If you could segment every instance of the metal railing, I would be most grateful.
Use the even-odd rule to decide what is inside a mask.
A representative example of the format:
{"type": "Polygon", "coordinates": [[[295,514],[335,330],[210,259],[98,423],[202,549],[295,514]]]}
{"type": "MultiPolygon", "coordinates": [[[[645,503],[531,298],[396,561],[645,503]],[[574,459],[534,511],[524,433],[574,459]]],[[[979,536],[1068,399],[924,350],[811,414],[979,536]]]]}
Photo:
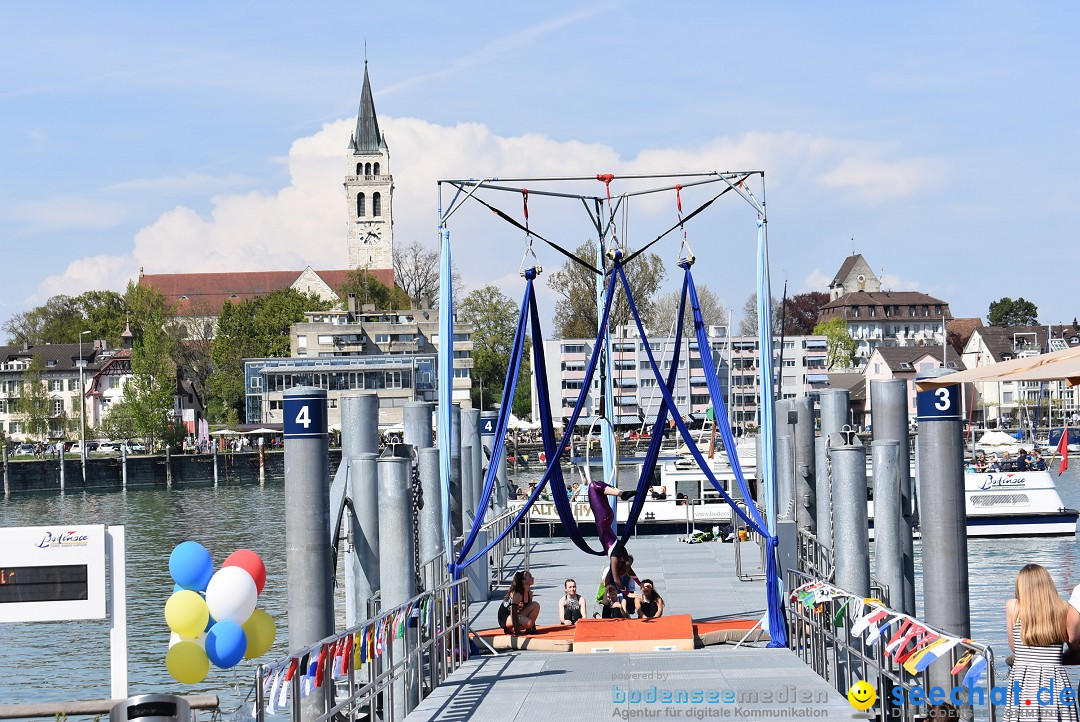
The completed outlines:
{"type": "MultiPolygon", "coordinates": [[[[918,674],[912,674],[896,661],[896,655],[886,656],[887,639],[893,632],[884,632],[873,645],[851,630],[861,605],[848,603],[842,608],[834,601],[806,605],[791,600],[786,606],[789,634],[789,648],[837,690],[846,695],[852,685],[861,680],[869,683],[877,692],[878,704],[865,712],[864,718],[884,721],[894,719],[912,720],[927,715],[927,692],[935,685],[944,689],[944,702],[948,703],[951,689],[961,688],[964,705],[947,714],[965,719],[996,720],[991,690],[995,682],[994,655],[989,646],[962,639],[944,656],[918,674]],[[986,657],[986,670],[972,688],[964,688],[963,681],[968,669],[966,665],[954,675],[951,670],[963,655],[970,653],[975,657],[982,655],[986,657]],[[923,693],[913,696],[923,704],[914,704],[911,691],[920,685],[923,693]],[[966,704],[972,700],[978,702],[977,707],[966,704]]],[[[789,569],[787,576],[787,589],[795,589],[808,582],[819,581],[806,574],[789,569]]],[[[941,630],[918,621],[920,627],[940,637],[959,638],[963,636],[941,630]]],[[[889,619],[904,616],[889,609],[889,619]]]]}
{"type": "MultiPolygon", "coordinates": [[[[766,545],[765,538],[750,528],[738,514],[733,514],[733,535],[736,575],[742,581],[753,581],[766,579],[766,545]],[[743,569],[742,547],[746,543],[756,549],[757,570],[748,571],[743,569]]],[[[748,509],[747,501],[743,500],[736,500],[736,505],[744,510],[748,509]]],[[[765,511],[758,506],[759,513],[763,515],[765,511]]]]}
{"type": "MultiPolygon", "coordinates": [[[[491,589],[509,585],[514,572],[523,564],[525,569],[529,569],[531,541],[531,510],[522,522],[514,527],[503,539],[490,550],[491,589]],[[518,559],[511,559],[518,547],[523,547],[522,557],[518,559]]],[[[519,511],[519,508],[510,508],[481,527],[489,539],[499,535],[509,526],[519,511]]]]}
{"type": "Polygon", "coordinates": [[[467,578],[448,581],[413,598],[403,605],[383,612],[374,618],[291,654],[283,660],[257,668],[255,680],[255,719],[259,722],[286,712],[296,722],[300,722],[302,708],[310,708],[309,702],[318,707],[313,721],[372,719],[401,720],[441,683],[467,660],[469,652],[467,578]],[[322,659],[322,685],[311,690],[304,676],[304,667],[322,659]],[[287,683],[283,679],[291,668],[294,672],[287,683]],[[280,689],[284,686],[287,690],[283,702],[280,689]],[[339,668],[337,660],[342,657],[345,662],[339,668]]]}
{"type": "Polygon", "coordinates": [[[833,581],[835,569],[832,547],[826,545],[812,533],[805,529],[799,529],[797,535],[799,571],[814,579],[829,582],[833,581]]]}

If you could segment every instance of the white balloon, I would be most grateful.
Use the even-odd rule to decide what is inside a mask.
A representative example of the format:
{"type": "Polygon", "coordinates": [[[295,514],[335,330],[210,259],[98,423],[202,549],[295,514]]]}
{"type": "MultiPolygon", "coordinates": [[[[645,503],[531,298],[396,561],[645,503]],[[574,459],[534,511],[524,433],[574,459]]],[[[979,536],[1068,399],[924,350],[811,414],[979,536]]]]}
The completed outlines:
{"type": "Polygon", "coordinates": [[[241,567],[232,566],[220,568],[212,577],[206,589],[206,602],[213,620],[218,621],[230,620],[241,626],[250,617],[256,606],[258,593],[255,582],[249,573],[241,567]]]}
{"type": "Polygon", "coordinates": [[[182,641],[192,641],[196,643],[201,647],[205,649],[206,632],[205,632],[194,638],[185,638],[174,632],[171,632],[169,647],[171,647],[182,641]]]}

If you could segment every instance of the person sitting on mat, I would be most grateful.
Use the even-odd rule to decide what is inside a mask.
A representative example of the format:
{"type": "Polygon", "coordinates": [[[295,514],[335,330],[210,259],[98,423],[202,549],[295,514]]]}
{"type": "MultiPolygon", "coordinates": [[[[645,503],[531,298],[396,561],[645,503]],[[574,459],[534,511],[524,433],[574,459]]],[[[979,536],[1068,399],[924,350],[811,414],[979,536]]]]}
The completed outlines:
{"type": "Polygon", "coordinates": [[[633,596],[637,604],[637,615],[639,619],[644,618],[658,618],[662,616],[664,609],[664,599],[655,591],[654,582],[650,579],[643,579],[641,582],[641,592],[633,596]]]}
{"type": "Polygon", "coordinates": [[[612,549],[609,560],[609,566],[605,569],[597,595],[597,601],[601,602],[607,585],[614,585],[627,601],[627,611],[631,614],[635,613],[634,600],[632,596],[635,590],[634,581],[639,583],[632,566],[634,559],[622,544],[617,544],[612,549]]]}
{"type": "Polygon", "coordinates": [[[535,631],[535,625],[540,609],[539,604],[533,599],[532,586],[535,580],[532,574],[528,571],[517,571],[513,577],[510,588],[500,606],[498,614],[499,624],[507,634],[525,634],[531,631],[535,631]]]}
{"type": "Polygon", "coordinates": [[[601,612],[595,613],[593,617],[607,619],[619,619],[630,618],[626,608],[626,598],[613,584],[609,584],[606,588],[603,596],[601,600],[601,612]]]}
{"type": "Polygon", "coordinates": [[[564,583],[564,594],[558,605],[559,621],[561,625],[574,625],[579,620],[586,616],[587,612],[585,598],[576,593],[576,580],[567,578],[564,583]]]}

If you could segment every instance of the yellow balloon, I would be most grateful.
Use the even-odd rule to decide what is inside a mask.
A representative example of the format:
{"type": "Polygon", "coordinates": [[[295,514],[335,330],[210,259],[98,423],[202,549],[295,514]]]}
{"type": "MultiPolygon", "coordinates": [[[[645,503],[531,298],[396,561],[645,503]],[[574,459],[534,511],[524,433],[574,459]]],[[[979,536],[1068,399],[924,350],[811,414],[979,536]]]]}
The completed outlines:
{"type": "Polygon", "coordinates": [[[204,599],[196,592],[189,590],[182,590],[174,593],[165,604],[165,619],[170,629],[184,638],[195,638],[204,632],[209,619],[209,611],[204,599]]]}
{"type": "Polygon", "coordinates": [[[183,640],[169,647],[165,661],[166,667],[170,675],[179,682],[186,684],[196,684],[202,682],[206,677],[211,663],[205,652],[195,641],[183,640]]]}
{"type": "Polygon", "coordinates": [[[276,638],[276,626],[271,616],[263,610],[255,609],[249,618],[242,626],[247,638],[247,645],[244,658],[250,660],[261,656],[270,650],[276,638]]]}

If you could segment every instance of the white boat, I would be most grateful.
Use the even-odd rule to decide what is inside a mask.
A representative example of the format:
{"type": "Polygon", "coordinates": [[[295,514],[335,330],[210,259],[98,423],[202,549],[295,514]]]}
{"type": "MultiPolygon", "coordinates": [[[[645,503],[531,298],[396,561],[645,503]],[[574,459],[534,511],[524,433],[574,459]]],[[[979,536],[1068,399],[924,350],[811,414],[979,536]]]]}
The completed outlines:
{"type": "MultiPolygon", "coordinates": [[[[1075,535],[1080,510],[1066,508],[1057,490],[1054,477],[1047,471],[1000,471],[964,474],[966,515],[968,537],[1014,537],[1075,535]]],[[[667,499],[646,499],[637,524],[647,527],[659,525],[692,528],[695,523],[710,526],[729,524],[732,518],[731,510],[693,462],[670,459],[659,465],[659,480],[652,490],[665,489],[667,499]],[[686,493],[687,499],[676,498],[677,493],[686,493]]],[[[537,502],[531,516],[534,523],[554,525],[560,522],[554,503],[549,500],[537,502]]],[[[738,488],[726,459],[715,458],[710,463],[716,477],[728,493],[738,488]]],[[[572,503],[574,518],[580,524],[591,524],[593,517],[583,489],[572,503]]],[[[616,505],[617,521],[624,524],[631,505],[626,501],[616,505]]],[[[872,534],[873,520],[873,501],[868,499],[868,514],[872,534]]]]}

